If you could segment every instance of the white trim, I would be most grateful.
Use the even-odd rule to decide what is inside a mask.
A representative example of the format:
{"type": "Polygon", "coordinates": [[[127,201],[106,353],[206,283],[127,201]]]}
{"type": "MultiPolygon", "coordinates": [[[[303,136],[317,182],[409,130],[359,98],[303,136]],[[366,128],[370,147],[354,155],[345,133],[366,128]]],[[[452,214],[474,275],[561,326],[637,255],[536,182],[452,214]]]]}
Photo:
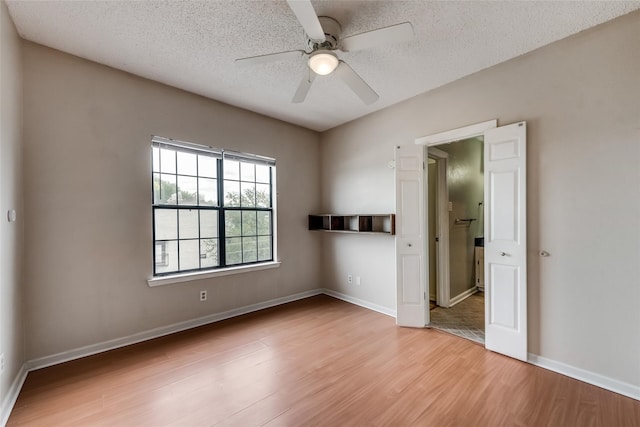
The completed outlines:
{"type": "Polygon", "coordinates": [[[472,295],[478,292],[477,286],[464,291],[453,298],[450,299],[449,304],[449,308],[461,302],[472,295]]]}
{"type": "Polygon", "coordinates": [[[447,152],[437,148],[433,147],[428,147],[427,153],[427,157],[432,159],[435,160],[434,157],[438,159],[448,159],[448,154],[447,152]],[[429,156],[429,154],[433,155],[434,156],[429,156]]]}
{"type": "Polygon", "coordinates": [[[324,288],[320,290],[326,295],[369,309],[395,318],[396,316],[396,310],[391,309],[377,305],[373,303],[353,297],[331,289],[324,288]]]}
{"type": "Polygon", "coordinates": [[[439,133],[425,136],[415,139],[415,144],[420,145],[437,145],[452,142],[469,138],[484,134],[485,131],[497,127],[497,119],[475,124],[439,133]]]}
{"type": "Polygon", "coordinates": [[[16,402],[27,376],[28,370],[26,364],[23,364],[10,386],[7,392],[0,408],[0,426],[5,426],[16,402]]]}
{"type": "Polygon", "coordinates": [[[638,386],[585,370],[534,354],[528,353],[528,363],[569,377],[605,389],[640,401],[640,386],[638,386]]]}
{"type": "MultiPolygon", "coordinates": [[[[426,147],[426,157],[436,159],[437,171],[436,210],[436,234],[438,238],[436,259],[437,258],[436,274],[437,280],[436,303],[441,307],[448,308],[450,305],[450,288],[449,225],[449,216],[448,205],[449,197],[447,179],[447,175],[448,153],[439,149],[432,147],[426,147]]],[[[428,239],[434,238],[436,236],[428,236],[428,239]]]]}
{"type": "Polygon", "coordinates": [[[107,351],[175,333],[249,313],[324,293],[319,289],[309,291],[303,292],[250,305],[194,319],[133,334],[128,336],[82,347],[29,361],[27,365],[28,370],[35,370],[107,351]]]}
{"type": "Polygon", "coordinates": [[[215,277],[251,272],[268,269],[277,268],[281,265],[281,261],[274,261],[263,263],[224,268],[202,272],[186,273],[155,277],[147,280],[148,285],[152,287],[172,284],[215,277]]]}
{"type": "Polygon", "coordinates": [[[152,135],[152,145],[158,144],[159,148],[165,148],[162,146],[170,146],[173,148],[180,148],[202,152],[214,155],[217,158],[222,158],[222,149],[207,145],[189,142],[155,135],[152,135]]]}

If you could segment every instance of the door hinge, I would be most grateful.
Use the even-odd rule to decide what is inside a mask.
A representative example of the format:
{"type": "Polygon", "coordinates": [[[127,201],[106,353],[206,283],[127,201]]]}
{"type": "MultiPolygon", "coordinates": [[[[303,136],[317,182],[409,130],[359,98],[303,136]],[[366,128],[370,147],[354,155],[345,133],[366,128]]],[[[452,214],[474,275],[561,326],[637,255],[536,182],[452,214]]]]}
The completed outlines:
{"type": "Polygon", "coordinates": [[[427,300],[426,291],[424,293],[424,300],[426,301],[427,300]]]}

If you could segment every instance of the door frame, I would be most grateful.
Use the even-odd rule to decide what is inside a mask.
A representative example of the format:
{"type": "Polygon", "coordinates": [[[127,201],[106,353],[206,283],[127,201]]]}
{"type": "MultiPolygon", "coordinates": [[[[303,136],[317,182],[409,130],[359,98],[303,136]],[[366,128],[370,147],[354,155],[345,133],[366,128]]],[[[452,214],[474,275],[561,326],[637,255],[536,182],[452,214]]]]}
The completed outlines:
{"type": "MultiPolygon", "coordinates": [[[[444,307],[449,307],[450,303],[450,293],[449,282],[450,278],[449,271],[450,266],[449,262],[448,209],[448,191],[446,187],[446,167],[441,171],[439,166],[438,171],[438,201],[439,209],[438,214],[439,218],[438,223],[438,228],[440,233],[445,232],[446,239],[440,238],[442,244],[438,246],[438,296],[437,294],[438,304],[444,307]],[[441,190],[442,185],[445,185],[445,191],[441,190]],[[445,272],[445,274],[439,274],[441,272],[445,272]],[[441,178],[444,174],[444,180],[441,178]]],[[[425,154],[426,159],[430,153],[436,156],[446,154],[445,152],[436,148],[435,146],[480,136],[483,136],[486,131],[497,127],[497,119],[487,121],[430,135],[425,136],[415,139],[415,144],[424,146],[425,154]]],[[[425,280],[427,280],[428,274],[425,274],[425,280]]],[[[426,240],[432,236],[425,236],[426,240]]],[[[429,309],[428,304],[426,309],[429,309]]]]}
{"type": "MultiPolygon", "coordinates": [[[[437,236],[438,240],[436,247],[436,278],[437,282],[436,299],[436,304],[441,307],[448,308],[450,305],[450,275],[449,242],[448,189],[447,180],[447,175],[448,153],[435,147],[427,147],[426,157],[434,159],[436,162],[437,171],[436,206],[436,236],[427,236],[428,240],[437,236]]],[[[424,188],[429,188],[426,184],[424,188]]],[[[428,219],[428,209],[427,211],[427,221],[428,219]]]]}

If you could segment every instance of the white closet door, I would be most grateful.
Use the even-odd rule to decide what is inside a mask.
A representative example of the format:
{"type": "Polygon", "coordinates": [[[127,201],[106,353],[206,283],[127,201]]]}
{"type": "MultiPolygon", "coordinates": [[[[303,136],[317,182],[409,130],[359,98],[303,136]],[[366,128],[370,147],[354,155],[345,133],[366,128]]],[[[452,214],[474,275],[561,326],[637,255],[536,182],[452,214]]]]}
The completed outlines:
{"type": "Polygon", "coordinates": [[[527,297],[526,220],[526,123],[522,122],[485,131],[484,148],[485,224],[485,348],[522,360],[527,360],[527,297]]]}
{"type": "Polygon", "coordinates": [[[396,231],[397,315],[396,319],[399,326],[424,327],[429,321],[426,306],[426,270],[427,264],[425,200],[424,147],[419,145],[397,146],[395,159],[396,183],[396,231]]]}

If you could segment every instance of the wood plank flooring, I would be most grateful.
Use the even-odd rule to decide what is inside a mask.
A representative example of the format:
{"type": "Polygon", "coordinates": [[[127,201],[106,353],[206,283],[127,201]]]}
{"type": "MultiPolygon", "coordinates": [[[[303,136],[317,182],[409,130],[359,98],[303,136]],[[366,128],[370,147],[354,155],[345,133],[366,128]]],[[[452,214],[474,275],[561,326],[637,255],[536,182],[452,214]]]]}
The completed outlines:
{"type": "Polygon", "coordinates": [[[436,330],[398,328],[390,317],[325,296],[319,296],[29,373],[7,426],[366,426],[640,426],[640,402],[489,351],[474,343],[436,330]]]}

